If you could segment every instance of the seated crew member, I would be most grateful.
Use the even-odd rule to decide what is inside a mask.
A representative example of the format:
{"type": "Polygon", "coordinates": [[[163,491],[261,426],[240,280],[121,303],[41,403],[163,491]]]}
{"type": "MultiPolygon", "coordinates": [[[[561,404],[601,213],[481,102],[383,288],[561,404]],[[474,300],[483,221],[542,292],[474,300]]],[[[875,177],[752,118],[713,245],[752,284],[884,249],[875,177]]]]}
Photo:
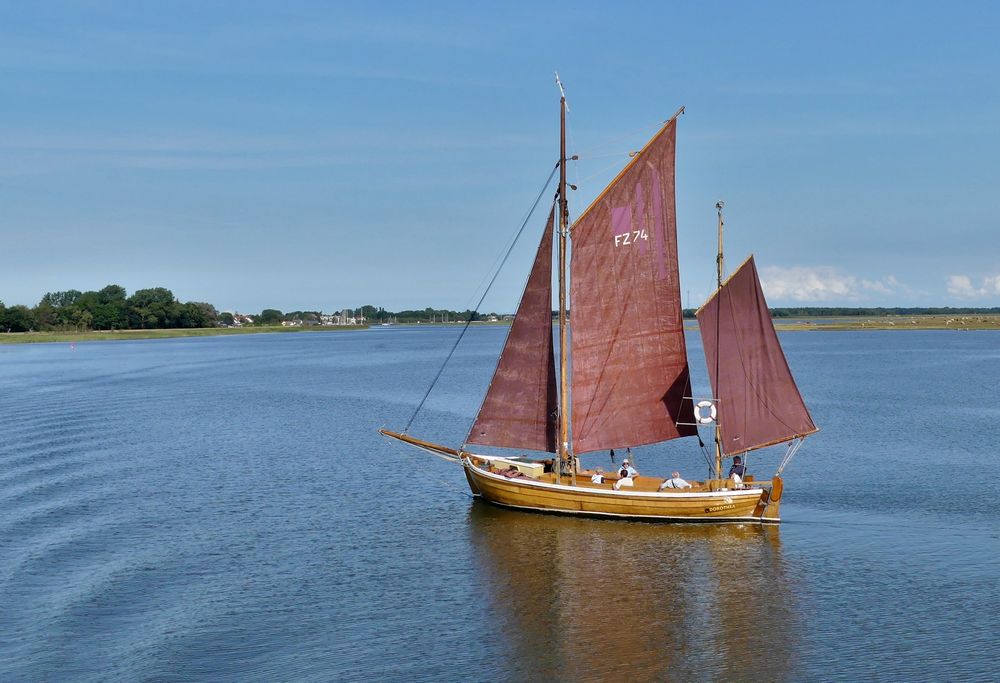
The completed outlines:
{"type": "Polygon", "coordinates": [[[733,463],[729,471],[729,476],[738,488],[742,487],[743,479],[746,473],[746,469],[742,462],[741,456],[736,455],[733,459],[733,463]]]}
{"type": "Polygon", "coordinates": [[[674,471],[671,475],[671,479],[666,480],[660,485],[659,490],[662,491],[669,488],[681,489],[686,488],[692,488],[692,485],[681,477],[678,471],[674,471]]]}
{"type": "Polygon", "coordinates": [[[617,490],[624,486],[625,487],[634,487],[634,478],[640,475],[638,471],[631,465],[629,459],[622,460],[622,466],[618,472],[619,480],[614,484],[614,488],[617,490]]]}

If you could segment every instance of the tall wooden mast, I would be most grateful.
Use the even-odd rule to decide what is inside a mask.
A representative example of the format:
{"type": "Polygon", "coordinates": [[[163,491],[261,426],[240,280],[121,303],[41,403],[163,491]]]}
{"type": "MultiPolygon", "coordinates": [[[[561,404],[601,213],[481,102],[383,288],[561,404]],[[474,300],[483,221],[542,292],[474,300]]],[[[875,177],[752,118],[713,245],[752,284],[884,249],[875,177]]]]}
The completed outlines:
{"type": "MultiPolygon", "coordinates": [[[[568,222],[568,204],[566,194],[566,96],[561,93],[560,106],[560,172],[558,196],[559,200],[559,239],[558,244],[559,284],[560,388],[559,466],[557,468],[557,482],[560,481],[563,464],[570,462],[569,443],[569,427],[567,365],[567,327],[566,304],[566,263],[568,222]]],[[[576,485],[576,468],[574,464],[571,468],[571,482],[576,485]]]]}
{"type": "MultiPolygon", "coordinates": [[[[721,200],[716,203],[718,219],[718,241],[717,264],[717,293],[721,291],[724,276],[723,231],[724,223],[722,211],[725,203],[721,200]]],[[[721,431],[718,420],[716,421],[715,431],[716,478],[722,480],[722,444],[721,431]]],[[[719,343],[720,325],[717,321],[716,330],[716,370],[715,374],[717,385],[722,380],[719,371],[719,343]]],[[[715,393],[719,394],[717,386],[715,393]]]]}

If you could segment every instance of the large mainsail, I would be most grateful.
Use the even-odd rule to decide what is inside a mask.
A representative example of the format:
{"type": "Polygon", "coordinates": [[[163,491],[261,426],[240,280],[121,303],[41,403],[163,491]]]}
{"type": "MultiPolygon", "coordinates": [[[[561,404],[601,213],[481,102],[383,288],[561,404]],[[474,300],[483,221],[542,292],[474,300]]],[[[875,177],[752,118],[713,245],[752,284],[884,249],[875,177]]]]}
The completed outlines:
{"type": "Polygon", "coordinates": [[[740,267],[704,305],[697,314],[713,391],[718,400],[718,417],[723,454],[730,455],[786,441],[813,433],[817,430],[797,388],[778,340],[759,280],[752,255],[740,267]]]}
{"type": "Polygon", "coordinates": [[[557,396],[552,328],[552,241],[554,209],[549,217],[534,263],[492,381],[466,443],[552,452],[556,451],[557,413],[557,396]]]}
{"type": "Polygon", "coordinates": [[[674,174],[676,119],[669,121],[573,226],[571,299],[572,389],[572,444],[576,453],[653,443],[696,433],[691,403],[689,373],[683,328],[677,257],[674,174]]]}

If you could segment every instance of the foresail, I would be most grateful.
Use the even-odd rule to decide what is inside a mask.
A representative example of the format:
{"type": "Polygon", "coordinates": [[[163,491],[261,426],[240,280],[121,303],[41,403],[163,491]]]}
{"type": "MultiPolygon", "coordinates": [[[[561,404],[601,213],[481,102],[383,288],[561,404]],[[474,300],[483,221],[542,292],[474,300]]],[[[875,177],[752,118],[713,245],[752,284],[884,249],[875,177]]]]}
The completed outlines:
{"type": "Polygon", "coordinates": [[[730,455],[790,440],[817,431],[793,378],[775,331],[760,283],[752,255],[723,285],[721,289],[698,311],[697,315],[714,395],[718,400],[718,421],[721,432],[723,454],[730,455]]]}
{"type": "Polygon", "coordinates": [[[552,452],[556,451],[557,413],[558,409],[552,328],[552,241],[554,209],[549,218],[529,278],[488,391],[468,437],[466,443],[552,452]]]}
{"type": "Polygon", "coordinates": [[[576,453],[653,443],[696,433],[690,397],[690,381],[683,326],[677,257],[674,174],[676,119],[670,121],[582,216],[572,228],[571,330],[573,446],[576,453]]]}

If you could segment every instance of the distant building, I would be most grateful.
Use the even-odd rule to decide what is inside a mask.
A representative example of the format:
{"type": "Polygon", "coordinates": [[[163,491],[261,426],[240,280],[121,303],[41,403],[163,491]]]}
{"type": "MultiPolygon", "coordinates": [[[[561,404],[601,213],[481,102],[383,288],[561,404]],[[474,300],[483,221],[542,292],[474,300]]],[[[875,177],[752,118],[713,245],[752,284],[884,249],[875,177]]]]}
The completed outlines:
{"type": "Polygon", "coordinates": [[[333,325],[356,325],[363,324],[366,319],[362,316],[358,315],[350,309],[345,309],[331,316],[333,325]]]}

